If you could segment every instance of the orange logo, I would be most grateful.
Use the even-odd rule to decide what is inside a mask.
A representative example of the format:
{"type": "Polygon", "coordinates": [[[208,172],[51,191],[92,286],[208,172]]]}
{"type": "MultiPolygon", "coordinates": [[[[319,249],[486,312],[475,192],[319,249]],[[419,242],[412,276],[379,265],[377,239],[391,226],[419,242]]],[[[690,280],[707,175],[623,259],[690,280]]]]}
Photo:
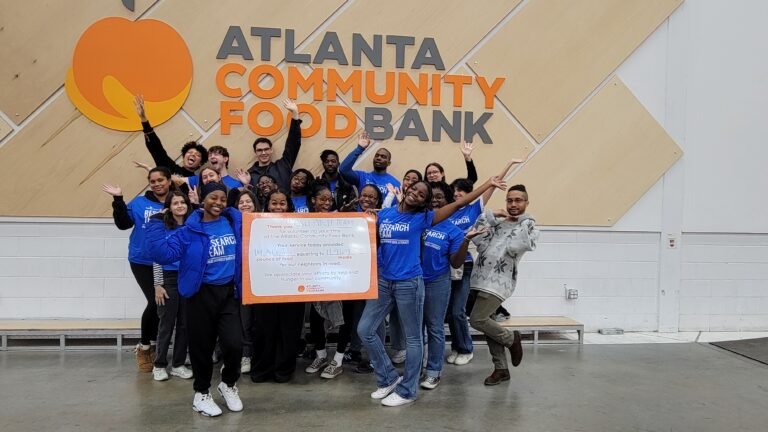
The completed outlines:
{"type": "Polygon", "coordinates": [[[303,285],[299,285],[298,288],[298,292],[305,292],[305,286],[303,285]]]}
{"type": "Polygon", "coordinates": [[[146,114],[153,127],[168,120],[180,110],[191,89],[192,77],[192,60],[187,45],[175,29],[161,21],[149,19],[134,21],[118,17],[108,17],[95,22],[81,36],[75,48],[71,67],[68,72],[65,85],[68,96],[81,113],[99,125],[116,130],[129,131],[141,130],[141,125],[133,104],[134,95],[144,95],[146,114]]]}

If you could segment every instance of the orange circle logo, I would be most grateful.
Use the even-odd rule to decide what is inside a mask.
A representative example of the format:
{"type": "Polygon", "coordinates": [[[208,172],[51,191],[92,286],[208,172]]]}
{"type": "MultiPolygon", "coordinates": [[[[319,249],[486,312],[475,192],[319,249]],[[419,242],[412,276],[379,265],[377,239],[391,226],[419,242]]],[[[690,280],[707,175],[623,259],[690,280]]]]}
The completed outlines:
{"type": "Polygon", "coordinates": [[[129,131],[142,130],[133,101],[135,95],[144,95],[146,114],[153,126],[163,123],[175,115],[181,108],[191,89],[192,77],[192,60],[187,45],[177,31],[164,22],[150,19],[134,21],[118,17],[108,17],[93,23],[81,36],[75,48],[71,67],[68,72],[65,84],[66,91],[70,99],[80,112],[99,125],[116,130],[129,131]]]}
{"type": "Polygon", "coordinates": [[[303,292],[301,293],[305,292],[305,286],[301,285],[299,285],[298,288],[298,292],[303,292]]]}

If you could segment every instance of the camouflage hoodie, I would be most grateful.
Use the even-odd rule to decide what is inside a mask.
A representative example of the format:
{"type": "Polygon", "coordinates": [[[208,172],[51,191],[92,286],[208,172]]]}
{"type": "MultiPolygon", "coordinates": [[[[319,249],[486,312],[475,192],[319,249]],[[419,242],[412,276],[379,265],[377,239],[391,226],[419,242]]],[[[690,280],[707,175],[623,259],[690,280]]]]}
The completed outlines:
{"type": "Polygon", "coordinates": [[[517,279],[519,262],[525,252],[535,250],[539,235],[534,219],[526,213],[519,216],[517,221],[513,222],[493,216],[493,212],[490,208],[480,215],[473,229],[489,228],[486,233],[476,236],[472,240],[477,247],[478,254],[471,277],[470,288],[492,294],[503,301],[510,297],[514,291],[517,279]]]}

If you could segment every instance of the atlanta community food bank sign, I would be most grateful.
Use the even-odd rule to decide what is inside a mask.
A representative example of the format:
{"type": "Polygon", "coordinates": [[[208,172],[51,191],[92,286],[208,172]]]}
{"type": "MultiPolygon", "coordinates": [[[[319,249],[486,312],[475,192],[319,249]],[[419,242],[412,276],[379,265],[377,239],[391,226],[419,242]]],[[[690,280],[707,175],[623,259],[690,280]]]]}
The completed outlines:
{"type": "MultiPolygon", "coordinates": [[[[359,128],[357,114],[343,101],[365,105],[363,123],[373,138],[379,140],[415,137],[422,141],[440,141],[444,134],[453,142],[470,141],[476,136],[485,143],[494,142],[484,127],[494,113],[462,111],[464,89],[475,85],[484,95],[484,109],[494,108],[494,98],[506,78],[448,74],[435,39],[401,35],[345,35],[326,31],[313,52],[298,52],[294,29],[228,26],[215,58],[226,61],[219,68],[213,83],[223,98],[211,102],[219,105],[221,135],[229,135],[234,128],[247,127],[256,135],[270,136],[282,129],[287,119],[275,100],[285,91],[290,99],[296,99],[302,94],[311,95],[313,101],[326,101],[323,112],[312,104],[300,103],[297,108],[307,116],[302,135],[307,137],[322,133],[328,138],[347,138],[359,128]],[[407,109],[397,128],[392,127],[393,117],[388,104],[411,106],[414,102],[423,107],[431,107],[432,127],[427,131],[418,109],[407,109]],[[281,40],[286,67],[282,69],[273,64],[272,40],[281,40]],[[381,70],[382,58],[390,50],[395,57],[395,70],[381,70]],[[242,98],[249,92],[255,96],[246,103],[242,98]],[[374,68],[362,69],[364,58],[374,68]],[[351,66],[344,74],[336,66],[351,66]],[[342,42],[345,38],[351,48],[346,50],[342,42]],[[383,76],[384,84],[376,86],[383,76]],[[254,63],[257,56],[261,63],[254,63]]],[[[133,105],[133,95],[143,94],[149,120],[155,125],[169,119],[180,110],[191,89],[193,62],[183,38],[167,23],[150,19],[135,21],[110,16],[96,22],[85,31],[75,47],[72,64],[66,80],[66,89],[71,101],[89,119],[107,128],[128,131],[141,130],[133,105]],[[114,32],[124,35],[119,40],[107,36],[114,32]],[[138,65],[134,58],[143,59],[138,65]]]]}

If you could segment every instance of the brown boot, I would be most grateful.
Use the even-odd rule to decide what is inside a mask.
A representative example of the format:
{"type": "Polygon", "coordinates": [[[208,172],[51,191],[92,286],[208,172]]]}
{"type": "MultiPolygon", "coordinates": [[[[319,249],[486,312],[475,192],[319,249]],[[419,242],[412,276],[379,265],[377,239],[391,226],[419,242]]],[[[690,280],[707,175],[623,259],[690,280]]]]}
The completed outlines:
{"type": "Polygon", "coordinates": [[[153,368],[153,360],[151,350],[151,348],[146,350],[142,349],[140,343],[135,350],[137,367],[139,372],[143,373],[147,373],[152,372],[153,368]]]}
{"type": "Polygon", "coordinates": [[[515,330],[514,332],[514,339],[513,344],[509,348],[510,353],[511,357],[511,362],[513,367],[517,367],[521,363],[523,355],[523,350],[521,342],[521,337],[519,331],[515,330]]]}
{"type": "Polygon", "coordinates": [[[493,373],[484,380],[484,384],[487,386],[497,385],[503,381],[509,381],[510,377],[508,369],[494,369],[493,373]]]}

